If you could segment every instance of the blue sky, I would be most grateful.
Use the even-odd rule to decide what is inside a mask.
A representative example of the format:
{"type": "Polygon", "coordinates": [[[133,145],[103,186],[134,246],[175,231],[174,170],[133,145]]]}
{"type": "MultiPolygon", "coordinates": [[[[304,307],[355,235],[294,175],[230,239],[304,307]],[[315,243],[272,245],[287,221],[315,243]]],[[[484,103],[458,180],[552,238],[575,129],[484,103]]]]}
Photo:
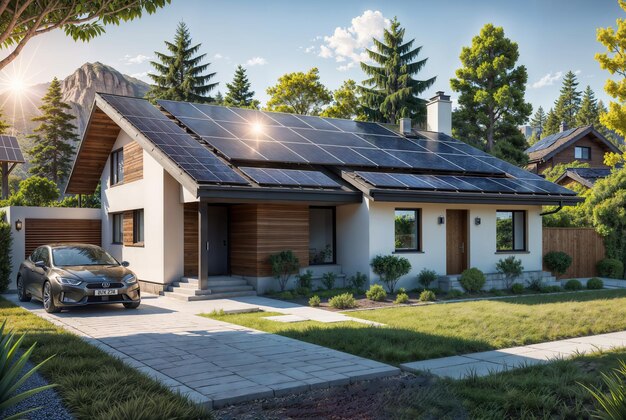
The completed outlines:
{"type": "Polygon", "coordinates": [[[254,89],[262,103],[268,98],[264,91],[286,72],[305,71],[314,66],[319,68],[322,81],[333,90],[349,77],[359,82],[364,78],[357,62],[372,34],[379,34],[387,19],[397,16],[406,30],[406,37],[423,46],[421,57],[429,57],[421,78],[437,76],[437,82],[423,97],[428,97],[438,90],[450,91],[449,81],[460,64],[458,57],[462,46],[470,45],[471,40],[486,22],[503,27],[507,36],[519,44],[521,63],[527,66],[529,77],[527,99],[535,108],[540,105],[549,108],[558,94],[562,76],[568,70],[578,71],[581,88],[589,83],[600,99],[607,100],[602,88],[608,74],[600,69],[593,56],[603,48],[595,39],[596,27],[615,26],[616,17],[625,17],[616,0],[450,1],[347,1],[343,0],[306,2],[292,1],[242,1],[173,0],[171,5],[153,15],[116,27],[108,27],[106,34],[89,43],[74,43],[58,31],[35,38],[25,49],[18,62],[3,71],[10,73],[21,69],[28,84],[49,81],[53,76],[64,77],[85,62],[99,61],[113,66],[124,73],[141,77],[151,70],[149,60],[155,50],[164,51],[164,39],[171,39],[178,21],[183,20],[188,24],[195,42],[201,42],[222,93],[237,64],[246,65],[254,89]]]}

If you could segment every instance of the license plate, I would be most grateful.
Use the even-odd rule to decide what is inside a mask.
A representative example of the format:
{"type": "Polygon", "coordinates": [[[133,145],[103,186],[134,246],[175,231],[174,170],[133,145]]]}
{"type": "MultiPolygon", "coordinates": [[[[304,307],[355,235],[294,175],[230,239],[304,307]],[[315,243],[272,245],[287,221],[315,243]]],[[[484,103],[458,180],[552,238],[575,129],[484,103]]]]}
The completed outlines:
{"type": "Polygon", "coordinates": [[[118,294],[118,290],[114,289],[96,289],[94,294],[96,295],[94,296],[103,296],[116,295],[118,294]]]}

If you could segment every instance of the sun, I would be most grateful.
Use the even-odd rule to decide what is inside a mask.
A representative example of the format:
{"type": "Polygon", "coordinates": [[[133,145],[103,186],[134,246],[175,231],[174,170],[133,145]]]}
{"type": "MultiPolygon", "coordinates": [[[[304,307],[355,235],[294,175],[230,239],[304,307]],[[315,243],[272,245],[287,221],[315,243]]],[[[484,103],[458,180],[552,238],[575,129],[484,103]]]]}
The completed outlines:
{"type": "Polygon", "coordinates": [[[8,80],[7,86],[9,90],[10,90],[14,93],[23,93],[27,88],[27,86],[25,82],[22,78],[17,76],[13,76],[12,78],[8,80]]]}

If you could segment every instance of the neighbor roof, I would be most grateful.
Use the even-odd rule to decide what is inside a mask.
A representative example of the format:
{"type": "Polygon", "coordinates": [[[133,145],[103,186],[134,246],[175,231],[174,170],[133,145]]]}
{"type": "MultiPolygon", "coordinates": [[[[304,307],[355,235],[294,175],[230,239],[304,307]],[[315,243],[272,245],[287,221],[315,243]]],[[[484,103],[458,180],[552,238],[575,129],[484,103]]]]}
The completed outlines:
{"type": "Polygon", "coordinates": [[[588,188],[592,188],[595,183],[598,179],[602,179],[608,176],[611,172],[611,168],[567,168],[565,172],[554,182],[561,183],[565,178],[569,178],[576,181],[581,184],[588,188]]]}
{"type": "MultiPolygon", "coordinates": [[[[573,192],[443,134],[425,131],[415,131],[409,136],[403,136],[377,123],[317,117],[172,101],[158,101],[159,109],[145,100],[97,93],[94,110],[99,108],[164,165],[165,169],[199,197],[244,200],[250,199],[359,201],[361,192],[376,200],[397,199],[401,195],[406,200],[439,201],[443,198],[458,202],[502,202],[538,204],[571,203],[580,201],[573,192]]],[[[72,192],[73,175],[69,181],[68,192],[72,192]]],[[[89,127],[84,138],[90,136],[89,127]]]]}
{"type": "Polygon", "coordinates": [[[529,157],[529,162],[545,161],[549,159],[557,153],[589,134],[593,135],[611,151],[619,153],[618,147],[608,140],[591,125],[581,126],[550,135],[543,138],[526,150],[529,157]]]}

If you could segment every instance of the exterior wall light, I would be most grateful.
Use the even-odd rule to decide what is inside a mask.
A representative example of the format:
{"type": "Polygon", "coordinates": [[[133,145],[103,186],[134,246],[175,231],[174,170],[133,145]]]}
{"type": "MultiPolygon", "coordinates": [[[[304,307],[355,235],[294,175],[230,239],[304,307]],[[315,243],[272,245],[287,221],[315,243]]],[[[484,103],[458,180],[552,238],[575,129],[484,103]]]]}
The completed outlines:
{"type": "Polygon", "coordinates": [[[476,217],[474,221],[476,226],[482,225],[481,224],[481,219],[480,217],[476,217]]]}
{"type": "Polygon", "coordinates": [[[443,225],[445,223],[445,219],[444,216],[439,216],[438,219],[438,223],[439,225],[443,225]]]}
{"type": "Polygon", "coordinates": [[[22,230],[23,226],[23,222],[19,219],[15,222],[15,228],[18,232],[22,230]]]}

